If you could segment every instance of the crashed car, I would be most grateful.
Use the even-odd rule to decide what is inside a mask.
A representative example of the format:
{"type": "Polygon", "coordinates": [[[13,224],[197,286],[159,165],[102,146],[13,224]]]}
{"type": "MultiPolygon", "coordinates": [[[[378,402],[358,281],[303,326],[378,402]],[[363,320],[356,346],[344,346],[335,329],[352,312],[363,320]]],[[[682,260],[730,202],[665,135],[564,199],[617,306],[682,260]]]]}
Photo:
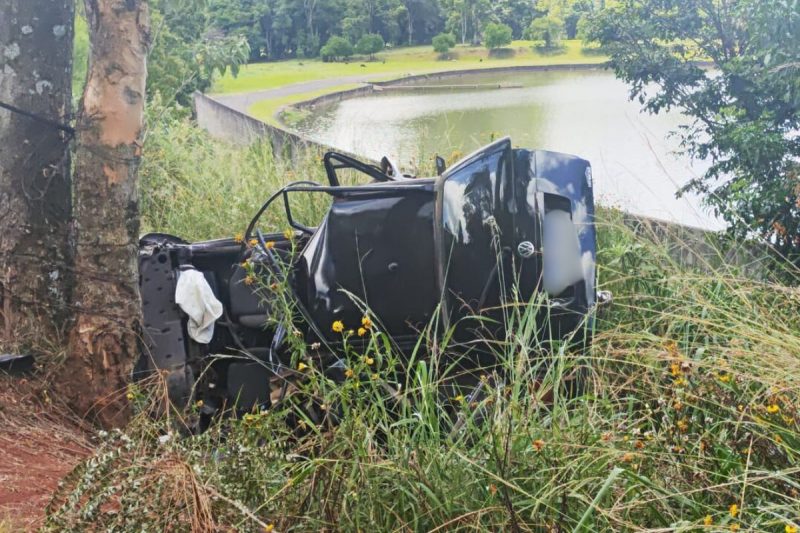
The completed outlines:
{"type": "Polygon", "coordinates": [[[471,341],[478,337],[504,338],[504,306],[510,298],[523,303],[546,297],[542,319],[544,340],[570,339],[589,343],[592,309],[596,304],[595,281],[596,240],[591,166],[581,158],[547,151],[515,149],[507,137],[482,148],[447,169],[437,157],[437,178],[410,178],[385,157],[379,167],[333,151],[323,156],[328,185],[303,181],[289,184],[270,196],[240,237],[191,244],[171,235],[151,234],[141,238],[139,262],[146,345],[137,367],[139,376],[157,371],[166,376],[171,400],[179,406],[202,398],[203,410],[209,417],[233,406],[242,411],[269,407],[281,383],[294,374],[286,341],[300,338],[317,354],[322,370],[335,378],[342,373],[343,335],[337,329],[358,327],[366,313],[401,351],[413,351],[424,328],[436,318],[440,331],[450,331],[453,346],[464,346],[465,360],[479,366],[491,365],[492,352],[471,341]],[[327,195],[331,202],[327,215],[313,228],[294,220],[291,198],[314,194],[327,195]],[[253,281],[253,274],[285,280],[292,303],[293,317],[276,317],[282,308],[271,301],[270,287],[253,281]],[[264,212],[276,202],[283,203],[288,231],[262,231],[258,226],[264,212]],[[362,177],[358,185],[344,185],[340,177],[345,171],[362,177]]]}

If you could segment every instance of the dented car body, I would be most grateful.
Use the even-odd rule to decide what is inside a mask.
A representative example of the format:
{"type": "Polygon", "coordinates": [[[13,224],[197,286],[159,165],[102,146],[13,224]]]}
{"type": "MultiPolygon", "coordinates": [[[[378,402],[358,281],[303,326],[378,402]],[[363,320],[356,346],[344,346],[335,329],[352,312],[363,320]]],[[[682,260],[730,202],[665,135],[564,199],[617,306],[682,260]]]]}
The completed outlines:
{"type": "Polygon", "coordinates": [[[324,159],[329,185],[301,181],[284,187],[268,200],[244,233],[244,238],[188,243],[169,235],[153,234],[142,237],[140,251],[141,290],[147,345],[136,371],[143,375],[158,369],[167,376],[171,400],[180,406],[199,398],[209,416],[233,405],[242,410],[268,406],[274,399],[276,383],[293,373],[286,340],[297,336],[316,352],[321,369],[335,379],[342,374],[342,334],[331,329],[334,323],[357,329],[367,311],[378,329],[388,334],[401,352],[413,351],[423,330],[435,320],[438,331],[451,331],[453,347],[463,346],[463,361],[484,367],[491,364],[491,350],[482,349],[474,339],[505,336],[504,305],[546,300],[541,312],[541,336],[544,342],[569,338],[578,343],[588,342],[591,330],[591,311],[596,302],[594,201],[590,164],[577,157],[545,151],[514,149],[509,139],[502,139],[477,151],[434,178],[407,178],[386,162],[379,168],[341,154],[328,153],[324,159]],[[290,197],[305,194],[328,194],[332,202],[326,217],[314,228],[293,220],[290,197]],[[262,232],[257,228],[262,213],[275,202],[283,202],[291,232],[262,232]],[[286,310],[271,299],[271,283],[253,283],[253,275],[285,281],[293,317],[275,317],[286,310]],[[363,175],[369,183],[357,186],[341,185],[339,176],[343,169],[363,175]],[[197,282],[187,290],[178,286],[182,275],[197,282]]]}

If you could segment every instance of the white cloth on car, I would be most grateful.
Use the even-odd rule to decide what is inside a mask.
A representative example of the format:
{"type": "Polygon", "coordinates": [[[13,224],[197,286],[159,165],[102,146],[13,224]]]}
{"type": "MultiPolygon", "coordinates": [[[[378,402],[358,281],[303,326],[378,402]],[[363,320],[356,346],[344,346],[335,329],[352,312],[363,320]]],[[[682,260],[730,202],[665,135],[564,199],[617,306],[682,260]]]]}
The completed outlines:
{"type": "Polygon", "coordinates": [[[180,272],[176,286],[175,301],[188,316],[188,332],[191,338],[200,344],[208,344],[213,337],[215,321],[223,314],[222,304],[215,296],[204,275],[195,269],[190,269],[180,272]]]}

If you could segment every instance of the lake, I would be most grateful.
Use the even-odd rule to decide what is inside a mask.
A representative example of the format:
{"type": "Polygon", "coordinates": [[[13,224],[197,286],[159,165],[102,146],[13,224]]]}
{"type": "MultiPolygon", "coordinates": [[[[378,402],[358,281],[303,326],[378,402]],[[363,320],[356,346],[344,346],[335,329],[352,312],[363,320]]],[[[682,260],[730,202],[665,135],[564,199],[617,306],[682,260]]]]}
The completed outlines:
{"type": "Polygon", "coordinates": [[[711,229],[724,227],[694,196],[677,199],[674,192],[691,178],[703,173],[707,166],[703,161],[693,161],[679,153],[679,140],[670,134],[688,120],[677,112],[654,116],[642,112],[639,103],[629,101],[627,88],[610,71],[590,70],[495,73],[483,73],[429,83],[436,85],[504,84],[515,88],[474,90],[468,88],[443,91],[389,91],[351,99],[317,108],[311,115],[294,126],[296,130],[316,141],[374,159],[387,155],[399,161],[402,168],[414,168],[415,162],[438,153],[448,159],[456,152],[467,153],[499,137],[510,135],[515,146],[543,149],[575,154],[592,162],[596,198],[602,205],[619,207],[629,212],[711,229]]]}

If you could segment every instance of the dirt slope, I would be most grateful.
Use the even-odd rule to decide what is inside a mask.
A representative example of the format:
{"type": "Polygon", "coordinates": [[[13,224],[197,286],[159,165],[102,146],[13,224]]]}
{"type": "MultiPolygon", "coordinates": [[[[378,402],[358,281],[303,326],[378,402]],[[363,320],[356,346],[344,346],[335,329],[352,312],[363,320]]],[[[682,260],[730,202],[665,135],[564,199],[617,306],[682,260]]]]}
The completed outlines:
{"type": "Polygon", "coordinates": [[[42,524],[45,508],[60,479],[73,469],[75,465],[91,451],[88,434],[78,421],[48,396],[46,386],[42,380],[13,378],[0,374],[0,533],[15,531],[32,531],[42,524]]]}

